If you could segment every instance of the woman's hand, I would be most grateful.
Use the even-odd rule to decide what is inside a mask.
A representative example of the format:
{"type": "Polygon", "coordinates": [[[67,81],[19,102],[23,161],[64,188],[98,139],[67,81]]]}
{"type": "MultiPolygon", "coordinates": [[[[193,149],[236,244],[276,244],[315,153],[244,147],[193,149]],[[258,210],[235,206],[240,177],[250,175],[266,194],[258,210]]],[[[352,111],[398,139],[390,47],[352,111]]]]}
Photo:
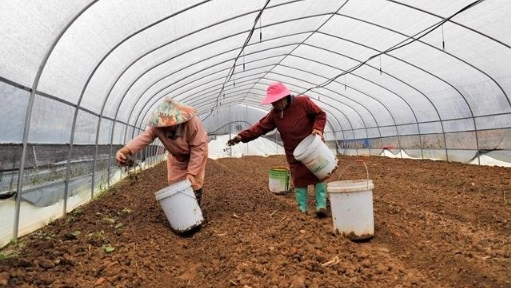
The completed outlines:
{"type": "Polygon", "coordinates": [[[186,177],[187,179],[188,180],[189,180],[191,184],[191,186],[195,186],[196,183],[195,178],[193,175],[189,174],[188,173],[186,177]]]}
{"type": "Polygon", "coordinates": [[[127,164],[127,159],[126,155],[131,155],[131,151],[126,147],[123,147],[117,151],[115,157],[117,162],[122,166],[126,166],[127,164]]]}
{"type": "Polygon", "coordinates": [[[312,134],[314,134],[320,136],[321,139],[324,143],[325,141],[322,131],[315,129],[313,129],[312,134]]]}
{"type": "Polygon", "coordinates": [[[237,135],[232,138],[233,139],[228,140],[227,144],[228,146],[232,146],[240,142],[241,141],[241,137],[238,135],[237,135]]]}

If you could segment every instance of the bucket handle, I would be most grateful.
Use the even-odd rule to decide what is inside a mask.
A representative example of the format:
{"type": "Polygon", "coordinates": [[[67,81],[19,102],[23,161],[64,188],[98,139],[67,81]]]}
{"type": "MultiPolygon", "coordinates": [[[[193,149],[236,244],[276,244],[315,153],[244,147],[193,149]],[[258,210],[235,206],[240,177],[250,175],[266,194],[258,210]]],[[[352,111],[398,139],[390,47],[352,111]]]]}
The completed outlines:
{"type": "Polygon", "coordinates": [[[338,180],[340,180],[343,172],[348,168],[354,164],[363,164],[365,168],[366,172],[367,180],[367,189],[369,189],[369,172],[366,164],[363,159],[358,159],[348,165],[341,171],[339,175],[338,180]]]}

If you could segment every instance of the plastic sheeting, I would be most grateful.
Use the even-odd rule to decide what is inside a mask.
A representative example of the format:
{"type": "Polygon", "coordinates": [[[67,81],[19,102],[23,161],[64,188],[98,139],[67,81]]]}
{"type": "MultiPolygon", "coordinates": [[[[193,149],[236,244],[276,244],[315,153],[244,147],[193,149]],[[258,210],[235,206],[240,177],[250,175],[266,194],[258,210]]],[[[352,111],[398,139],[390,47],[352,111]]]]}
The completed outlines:
{"type": "MultiPolygon", "coordinates": [[[[196,107],[210,136],[231,135],[254,124],[270,110],[272,106],[260,104],[268,85],[276,80],[285,83],[293,94],[305,94],[327,112],[326,139],[338,145],[337,150],[356,155],[377,155],[387,147],[412,153],[419,159],[438,157],[444,160],[483,164],[488,156],[510,163],[511,9],[509,0],[413,0],[343,0],[272,0],[237,1],[233,0],[176,1],[154,0],[33,0],[29,1],[3,0],[0,5],[0,98],[2,105],[0,116],[0,170],[2,193],[22,193],[27,188],[55,181],[65,183],[63,198],[74,195],[68,183],[74,177],[91,177],[91,196],[97,186],[96,175],[104,175],[108,184],[117,170],[113,156],[118,148],[143,130],[149,113],[162,98],[168,96],[196,107]]],[[[157,141],[138,155],[141,159],[163,155],[161,144],[157,141]]],[[[17,229],[21,204],[18,199],[13,231],[17,229]]],[[[64,213],[69,210],[64,200],[64,213]]],[[[269,137],[279,137],[274,131],[269,137]]]]}

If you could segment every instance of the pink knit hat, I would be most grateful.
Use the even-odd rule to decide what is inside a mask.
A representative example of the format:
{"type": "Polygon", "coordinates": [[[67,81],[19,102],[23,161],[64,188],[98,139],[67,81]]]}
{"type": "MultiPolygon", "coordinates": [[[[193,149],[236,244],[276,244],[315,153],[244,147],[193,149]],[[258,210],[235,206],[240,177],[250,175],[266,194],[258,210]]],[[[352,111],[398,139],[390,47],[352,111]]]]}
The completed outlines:
{"type": "Polygon", "coordinates": [[[274,82],[268,86],[265,98],[262,100],[261,104],[270,104],[283,98],[291,94],[290,93],[290,92],[286,86],[280,82],[274,82]]]}

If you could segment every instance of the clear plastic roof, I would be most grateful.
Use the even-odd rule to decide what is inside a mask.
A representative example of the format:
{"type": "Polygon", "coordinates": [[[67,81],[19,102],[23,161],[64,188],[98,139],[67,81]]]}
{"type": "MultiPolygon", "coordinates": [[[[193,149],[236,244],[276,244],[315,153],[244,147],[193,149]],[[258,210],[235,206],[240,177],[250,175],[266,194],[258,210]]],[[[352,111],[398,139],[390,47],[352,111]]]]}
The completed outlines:
{"type": "Polygon", "coordinates": [[[510,0],[465,1],[415,0],[314,1],[268,0],[237,1],[229,0],[202,1],[114,0],[105,1],[73,0],[4,0],[0,5],[0,95],[5,110],[0,117],[0,143],[18,143],[25,141],[39,143],[122,143],[142,128],[149,111],[165,96],[173,97],[197,108],[209,132],[233,130],[229,123],[254,123],[270,109],[269,105],[259,105],[269,83],[280,80],[295,94],[307,94],[328,113],[327,131],[335,140],[500,129],[510,130],[510,37],[510,0]]]}

